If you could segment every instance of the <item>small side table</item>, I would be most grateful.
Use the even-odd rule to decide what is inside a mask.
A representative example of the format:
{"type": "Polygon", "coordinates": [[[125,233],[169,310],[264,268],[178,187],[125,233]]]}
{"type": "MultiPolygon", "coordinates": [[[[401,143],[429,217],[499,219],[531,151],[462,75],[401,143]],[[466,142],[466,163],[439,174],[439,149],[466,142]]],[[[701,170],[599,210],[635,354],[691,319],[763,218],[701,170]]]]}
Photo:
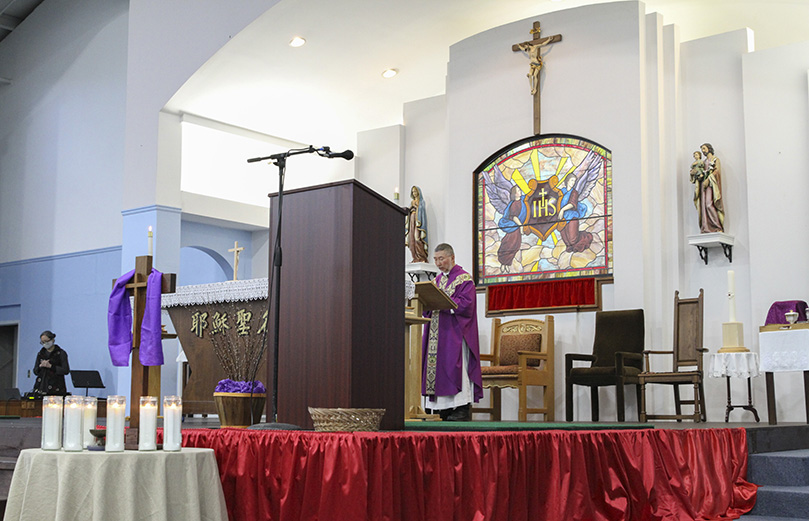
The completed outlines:
{"type": "Polygon", "coordinates": [[[761,365],[760,370],[765,373],[768,407],[769,425],[777,425],[775,384],[774,379],[774,373],[781,372],[799,371],[803,372],[804,387],[804,398],[807,423],[809,423],[809,323],[798,323],[794,324],[772,324],[759,327],[759,350],[761,354],[761,365]]]}
{"type": "Polygon", "coordinates": [[[727,384],[727,402],[725,418],[725,422],[729,422],[729,414],[735,408],[752,411],[756,422],[760,421],[758,413],[752,402],[751,377],[759,377],[759,354],[752,352],[730,352],[726,353],[709,354],[708,377],[725,377],[727,384]],[[731,377],[747,377],[748,402],[746,405],[733,405],[731,397],[731,377]]]}

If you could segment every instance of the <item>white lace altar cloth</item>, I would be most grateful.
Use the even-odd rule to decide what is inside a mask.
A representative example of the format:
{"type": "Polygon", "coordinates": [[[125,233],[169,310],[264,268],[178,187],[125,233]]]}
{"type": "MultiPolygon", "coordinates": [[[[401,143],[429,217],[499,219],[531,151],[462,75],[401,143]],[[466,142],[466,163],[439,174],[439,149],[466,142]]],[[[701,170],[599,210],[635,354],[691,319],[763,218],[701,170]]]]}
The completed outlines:
{"type": "MultiPolygon", "coordinates": [[[[162,295],[162,308],[166,308],[224,302],[237,302],[266,299],[268,295],[268,278],[252,279],[184,286],[177,287],[176,292],[162,295]]],[[[406,301],[415,297],[415,283],[409,280],[405,280],[405,295],[406,301]]]]}
{"type": "Polygon", "coordinates": [[[263,278],[231,281],[177,287],[176,292],[162,295],[162,307],[166,308],[226,302],[238,302],[267,299],[268,293],[268,278],[263,278]]]}
{"type": "Polygon", "coordinates": [[[742,377],[746,378],[759,376],[759,357],[758,353],[750,352],[728,352],[722,353],[710,354],[708,360],[708,371],[707,375],[710,377],[742,377]]]}
{"type": "Polygon", "coordinates": [[[797,329],[793,330],[759,332],[759,349],[761,357],[760,371],[765,372],[809,371],[809,329],[797,329]]]}

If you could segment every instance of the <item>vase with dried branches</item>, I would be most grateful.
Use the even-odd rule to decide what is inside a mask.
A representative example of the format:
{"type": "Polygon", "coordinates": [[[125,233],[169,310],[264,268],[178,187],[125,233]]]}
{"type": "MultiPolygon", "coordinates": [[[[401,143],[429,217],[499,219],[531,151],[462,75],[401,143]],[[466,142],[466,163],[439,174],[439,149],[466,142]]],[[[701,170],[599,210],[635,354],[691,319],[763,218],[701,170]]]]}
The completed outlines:
{"type": "MultiPolygon", "coordinates": [[[[219,415],[220,423],[223,427],[246,427],[261,420],[261,415],[266,399],[266,387],[256,378],[266,346],[266,327],[253,328],[250,324],[262,323],[261,317],[254,317],[254,313],[260,313],[261,307],[250,309],[241,302],[229,302],[211,317],[213,327],[209,337],[215,353],[225,373],[226,378],[218,382],[214,394],[214,398],[219,415]],[[257,329],[260,333],[253,333],[257,329]]],[[[263,323],[266,324],[266,312],[263,323]]]]}

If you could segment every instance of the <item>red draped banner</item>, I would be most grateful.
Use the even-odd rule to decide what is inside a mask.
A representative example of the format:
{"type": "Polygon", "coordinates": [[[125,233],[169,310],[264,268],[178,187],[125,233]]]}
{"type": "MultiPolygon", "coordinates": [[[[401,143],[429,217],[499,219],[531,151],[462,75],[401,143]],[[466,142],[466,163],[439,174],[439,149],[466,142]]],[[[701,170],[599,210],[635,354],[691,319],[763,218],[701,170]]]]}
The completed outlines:
{"type": "Polygon", "coordinates": [[[538,310],[551,312],[553,308],[566,308],[577,309],[583,307],[595,308],[599,306],[597,281],[593,278],[553,280],[488,286],[487,312],[500,312],[530,310],[538,310]]]}
{"type": "Polygon", "coordinates": [[[399,432],[373,433],[320,433],[308,431],[276,431],[183,429],[183,446],[214,448],[231,521],[250,520],[408,521],[487,520],[517,521],[733,519],[750,510],[755,502],[756,486],[745,481],[747,466],[746,430],[740,429],[639,430],[425,433],[399,432]]]}

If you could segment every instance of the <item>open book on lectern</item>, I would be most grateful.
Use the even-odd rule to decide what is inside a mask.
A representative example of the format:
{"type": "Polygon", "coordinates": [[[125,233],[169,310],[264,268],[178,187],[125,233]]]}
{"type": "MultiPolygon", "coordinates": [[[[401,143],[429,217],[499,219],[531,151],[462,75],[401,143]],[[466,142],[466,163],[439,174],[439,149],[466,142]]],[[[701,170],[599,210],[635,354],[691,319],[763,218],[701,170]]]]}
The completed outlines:
{"type": "Polygon", "coordinates": [[[421,302],[423,311],[427,311],[451,309],[455,309],[458,307],[456,303],[435,285],[433,281],[415,282],[415,294],[417,299],[421,302]]]}

